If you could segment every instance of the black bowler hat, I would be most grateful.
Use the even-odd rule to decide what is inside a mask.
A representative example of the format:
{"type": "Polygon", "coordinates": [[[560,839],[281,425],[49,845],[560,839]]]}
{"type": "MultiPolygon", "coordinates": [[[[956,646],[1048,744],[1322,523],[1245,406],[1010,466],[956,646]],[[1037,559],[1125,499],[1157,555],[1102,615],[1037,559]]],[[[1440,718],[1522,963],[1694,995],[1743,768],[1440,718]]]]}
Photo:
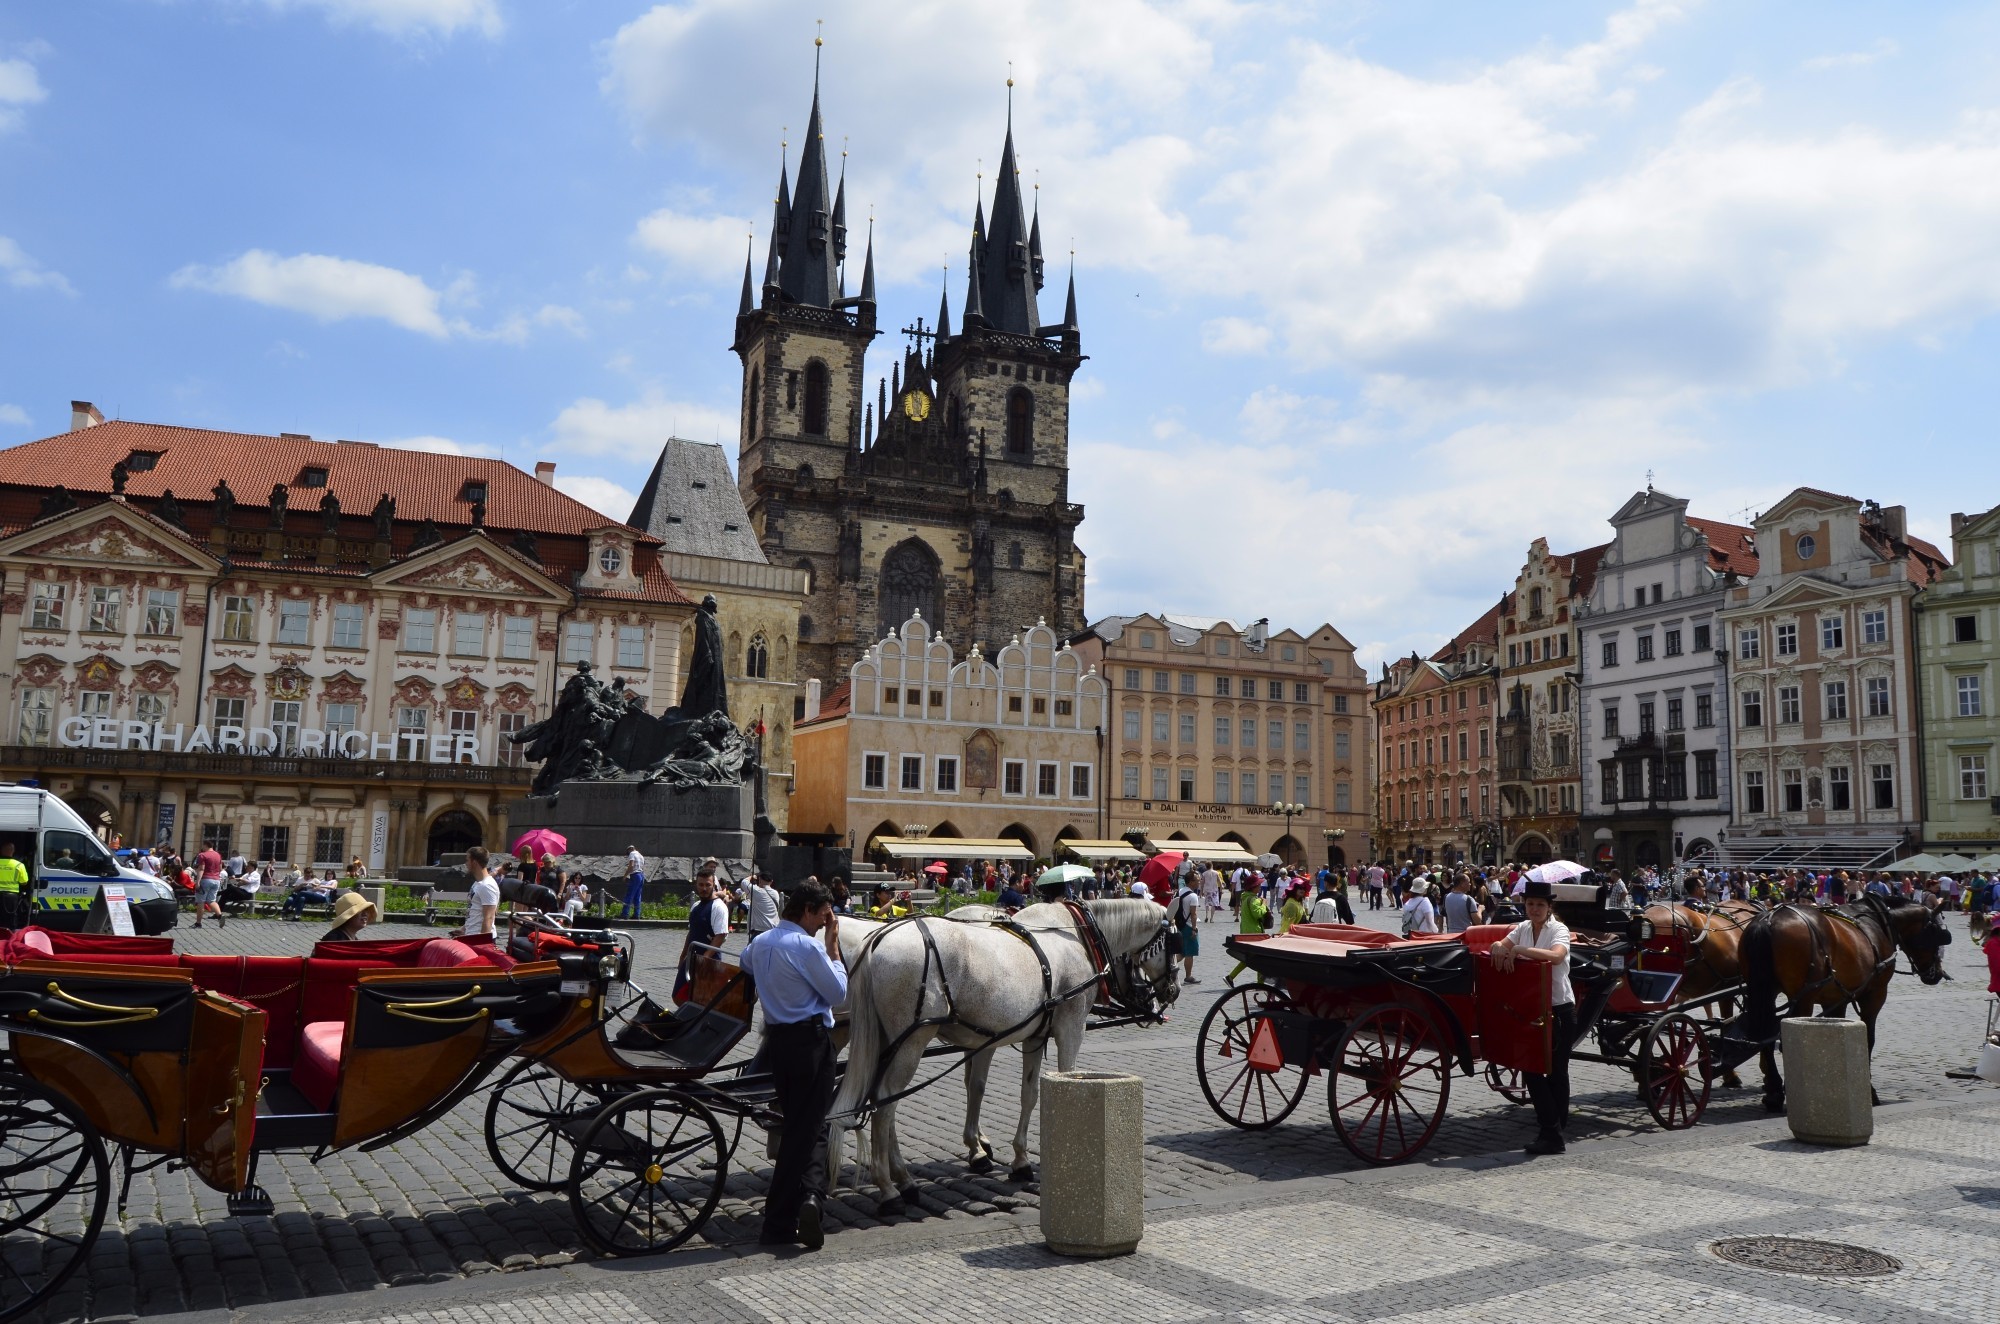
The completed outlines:
{"type": "Polygon", "coordinates": [[[1545,901],[1553,904],[1555,898],[1552,884],[1545,882],[1530,880],[1525,883],[1523,899],[1536,899],[1545,901]]]}

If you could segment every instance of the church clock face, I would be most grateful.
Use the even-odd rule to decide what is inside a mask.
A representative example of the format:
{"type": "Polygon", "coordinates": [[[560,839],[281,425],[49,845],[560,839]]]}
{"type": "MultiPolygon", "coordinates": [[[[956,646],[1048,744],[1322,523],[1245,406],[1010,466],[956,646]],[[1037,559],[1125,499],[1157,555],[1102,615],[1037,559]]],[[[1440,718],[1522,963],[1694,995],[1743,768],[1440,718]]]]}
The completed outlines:
{"type": "Polygon", "coordinates": [[[914,422],[921,423],[929,416],[933,405],[929,396],[921,390],[912,389],[904,394],[901,401],[902,408],[907,418],[914,422]]]}

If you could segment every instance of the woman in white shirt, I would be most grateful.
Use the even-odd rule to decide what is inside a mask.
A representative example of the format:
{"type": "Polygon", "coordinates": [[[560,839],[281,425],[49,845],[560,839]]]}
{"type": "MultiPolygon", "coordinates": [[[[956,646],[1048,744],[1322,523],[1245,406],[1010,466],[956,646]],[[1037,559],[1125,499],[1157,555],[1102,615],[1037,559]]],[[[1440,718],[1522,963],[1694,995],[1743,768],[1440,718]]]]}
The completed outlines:
{"type": "Polygon", "coordinates": [[[1569,1108],[1569,1058],[1576,1025],[1574,995],[1569,976],[1570,931],[1553,913],[1553,887],[1545,882],[1526,882],[1522,901],[1527,917],[1490,950],[1497,969],[1510,971],[1518,960],[1546,964],[1549,970],[1551,1011],[1550,1070],[1547,1075],[1524,1073],[1524,1082],[1535,1108],[1539,1135],[1525,1147],[1532,1156],[1564,1153],[1563,1128],[1567,1125],[1569,1108]]]}
{"type": "Polygon", "coordinates": [[[1418,889],[1411,892],[1402,907],[1404,935],[1413,937],[1422,934],[1436,934],[1438,929],[1434,907],[1423,890],[1418,889]]]}

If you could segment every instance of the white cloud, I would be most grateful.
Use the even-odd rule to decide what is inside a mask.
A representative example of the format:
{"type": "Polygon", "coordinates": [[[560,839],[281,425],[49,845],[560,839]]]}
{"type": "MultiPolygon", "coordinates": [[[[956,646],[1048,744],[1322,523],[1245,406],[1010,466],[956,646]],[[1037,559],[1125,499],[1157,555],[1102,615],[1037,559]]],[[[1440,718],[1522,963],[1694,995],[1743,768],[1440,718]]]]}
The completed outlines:
{"type": "Polygon", "coordinates": [[[1268,442],[1287,438],[1309,441],[1331,441],[1338,412],[1337,401],[1321,396],[1305,396],[1276,387],[1266,387],[1253,392],[1245,401],[1239,414],[1246,435],[1255,440],[1268,442]]]}
{"type": "Polygon", "coordinates": [[[698,441],[731,441],[737,434],[738,422],[734,414],[706,405],[669,400],[651,391],[639,401],[614,407],[599,399],[584,396],[562,410],[550,426],[558,448],[584,455],[614,455],[649,465],[670,435],[698,441]]]}
{"type": "Polygon", "coordinates": [[[39,103],[46,99],[47,93],[40,81],[36,67],[26,58],[0,59],[0,133],[6,133],[21,126],[26,118],[22,107],[39,103]]]}
{"type": "Polygon", "coordinates": [[[638,497],[632,491],[613,481],[595,476],[558,474],[553,482],[556,488],[616,522],[623,522],[635,506],[638,497]]]}
{"type": "Polygon", "coordinates": [[[498,453],[495,448],[480,443],[464,443],[450,438],[427,434],[381,443],[389,447],[458,456],[495,457],[498,453]]]}
{"type": "Polygon", "coordinates": [[[25,410],[18,406],[10,403],[0,403],[0,425],[20,427],[32,426],[32,420],[25,410]]]}
{"type": "Polygon", "coordinates": [[[75,291],[61,273],[47,269],[26,253],[10,238],[0,234],[0,274],[10,286],[22,289],[45,288],[72,295],[75,291]]]}
{"type": "Polygon", "coordinates": [[[725,215],[694,215],[665,206],[640,220],[632,239],[642,247],[667,259],[676,267],[710,281],[724,281],[740,273],[746,249],[746,237],[752,228],[749,219],[725,215]]]}
{"type": "Polygon", "coordinates": [[[357,318],[379,318],[399,327],[443,340],[451,331],[439,311],[440,294],[421,278],[387,266],[317,254],[284,257],[255,248],[220,266],[186,265],[169,279],[173,288],[201,290],[243,298],[264,305],[304,313],[324,323],[357,318]]]}
{"type": "Polygon", "coordinates": [[[1209,352],[1224,355],[1260,355],[1268,348],[1271,337],[1270,328],[1245,318],[1228,316],[1208,320],[1202,327],[1202,347],[1209,352]]]}
{"type": "Polygon", "coordinates": [[[499,38],[505,27],[497,0],[264,0],[265,5],[278,10],[316,10],[324,12],[331,22],[370,27],[394,36],[407,37],[428,34],[448,37],[467,29],[489,38],[499,38]]]}
{"type": "Polygon", "coordinates": [[[1810,58],[1803,62],[1802,68],[1811,71],[1824,71],[1867,66],[1900,53],[1900,44],[1891,38],[1880,38],[1868,50],[1831,54],[1810,58]]]}

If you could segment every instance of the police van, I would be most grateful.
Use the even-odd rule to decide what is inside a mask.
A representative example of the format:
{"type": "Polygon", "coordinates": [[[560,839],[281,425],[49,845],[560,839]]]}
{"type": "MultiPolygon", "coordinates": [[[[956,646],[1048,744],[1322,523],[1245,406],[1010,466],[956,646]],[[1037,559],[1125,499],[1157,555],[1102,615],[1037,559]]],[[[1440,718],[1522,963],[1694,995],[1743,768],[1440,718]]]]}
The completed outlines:
{"type": "Polygon", "coordinates": [[[54,794],[37,787],[0,785],[0,843],[13,843],[13,856],[27,868],[34,922],[50,929],[73,931],[82,930],[104,883],[122,884],[136,933],[152,935],[174,928],[179,912],[172,888],[144,872],[122,866],[79,815],[54,794]]]}

